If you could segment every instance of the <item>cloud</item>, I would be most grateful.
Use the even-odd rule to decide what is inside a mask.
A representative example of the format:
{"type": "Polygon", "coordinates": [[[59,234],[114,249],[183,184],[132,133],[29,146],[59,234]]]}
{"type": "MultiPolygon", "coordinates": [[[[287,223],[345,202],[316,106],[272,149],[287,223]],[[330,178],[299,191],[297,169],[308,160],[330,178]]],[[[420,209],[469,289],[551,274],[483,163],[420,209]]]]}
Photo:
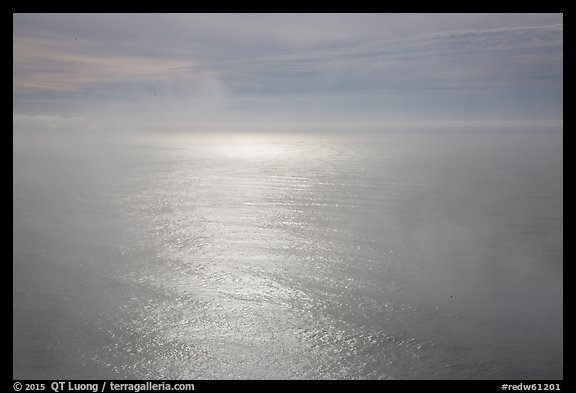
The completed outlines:
{"type": "Polygon", "coordinates": [[[131,55],[123,55],[100,53],[85,53],[63,45],[51,45],[43,39],[37,39],[15,38],[13,48],[13,62],[14,66],[13,81],[13,88],[16,92],[35,91],[65,91],[72,92],[108,84],[128,83],[139,78],[138,84],[145,80],[150,80],[163,77],[171,73],[181,72],[183,66],[187,66],[187,79],[200,79],[201,72],[195,72],[188,62],[184,63],[169,59],[140,57],[131,55]]]}
{"type": "Polygon", "coordinates": [[[103,90],[126,84],[162,86],[166,84],[191,90],[205,78],[218,79],[220,83],[238,90],[288,91],[309,90],[382,88],[389,89],[424,83],[423,89],[437,82],[512,77],[506,70],[519,69],[513,77],[524,78],[531,74],[548,75],[558,74],[562,44],[562,25],[461,29],[462,26],[497,26],[503,23],[523,24],[541,19],[545,21],[558,20],[558,16],[546,17],[531,15],[474,15],[304,14],[230,14],[182,15],[168,14],[124,15],[120,14],[68,15],[16,15],[14,29],[14,88],[16,92],[103,90]],[[545,52],[548,60],[536,59],[541,68],[519,70],[545,52]]]}
{"type": "MultiPolygon", "coordinates": [[[[354,128],[352,122],[371,128],[403,121],[526,121],[559,119],[562,113],[563,28],[561,15],[544,16],[528,14],[272,14],[208,14],[196,15],[150,14],[30,15],[14,15],[13,55],[13,106],[16,113],[97,119],[100,129],[167,129],[274,128],[315,127],[354,128]]],[[[67,120],[44,119],[63,128],[67,120]]]]}
{"type": "Polygon", "coordinates": [[[237,79],[230,81],[231,85],[278,89],[387,89],[412,87],[421,89],[436,86],[441,83],[444,88],[453,88],[452,82],[464,83],[469,86],[478,81],[524,80],[528,78],[557,77],[562,75],[563,25],[546,26],[504,28],[481,30],[462,30],[425,34],[408,38],[384,41],[372,41],[353,46],[282,54],[275,54],[219,65],[225,70],[223,74],[237,79]]]}
{"type": "Polygon", "coordinates": [[[355,59],[364,60],[368,58],[375,58],[380,60],[409,58],[410,59],[434,56],[473,54],[491,51],[545,48],[561,48],[563,43],[563,25],[555,25],[551,26],[541,26],[491,29],[487,30],[470,30],[448,31],[425,34],[402,39],[383,41],[372,41],[354,46],[280,55],[263,56],[255,60],[276,62],[313,63],[319,61],[335,61],[355,59]]]}

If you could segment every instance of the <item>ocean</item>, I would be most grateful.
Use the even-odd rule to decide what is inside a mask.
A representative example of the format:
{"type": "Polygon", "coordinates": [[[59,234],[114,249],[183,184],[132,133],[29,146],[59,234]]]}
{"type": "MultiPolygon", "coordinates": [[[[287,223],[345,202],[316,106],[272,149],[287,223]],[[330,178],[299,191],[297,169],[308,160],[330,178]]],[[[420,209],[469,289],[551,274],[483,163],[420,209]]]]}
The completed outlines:
{"type": "Polygon", "coordinates": [[[563,133],[398,132],[377,134],[205,134],[152,136],[101,141],[15,135],[13,147],[13,379],[563,379],[563,133]]]}

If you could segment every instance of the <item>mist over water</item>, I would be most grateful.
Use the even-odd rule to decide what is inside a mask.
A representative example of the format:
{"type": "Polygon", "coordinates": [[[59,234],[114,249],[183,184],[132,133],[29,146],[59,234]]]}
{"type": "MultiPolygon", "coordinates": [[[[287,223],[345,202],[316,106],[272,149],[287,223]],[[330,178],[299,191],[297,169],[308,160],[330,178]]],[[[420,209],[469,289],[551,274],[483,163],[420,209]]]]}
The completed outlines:
{"type": "Polygon", "coordinates": [[[402,133],[350,135],[322,134],[202,134],[103,141],[15,135],[13,151],[13,378],[322,379],[563,379],[563,178],[561,133],[402,133]]]}

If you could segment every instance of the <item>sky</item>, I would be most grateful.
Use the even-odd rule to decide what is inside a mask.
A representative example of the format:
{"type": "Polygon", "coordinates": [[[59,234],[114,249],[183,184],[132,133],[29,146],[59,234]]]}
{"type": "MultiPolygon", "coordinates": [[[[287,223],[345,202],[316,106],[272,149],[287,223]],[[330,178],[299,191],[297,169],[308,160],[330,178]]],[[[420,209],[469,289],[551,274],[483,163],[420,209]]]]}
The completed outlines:
{"type": "Polygon", "coordinates": [[[390,130],[426,127],[469,129],[476,127],[562,127],[563,106],[563,14],[13,14],[13,132],[38,131],[81,133],[104,133],[242,131],[275,132],[390,130]]]}

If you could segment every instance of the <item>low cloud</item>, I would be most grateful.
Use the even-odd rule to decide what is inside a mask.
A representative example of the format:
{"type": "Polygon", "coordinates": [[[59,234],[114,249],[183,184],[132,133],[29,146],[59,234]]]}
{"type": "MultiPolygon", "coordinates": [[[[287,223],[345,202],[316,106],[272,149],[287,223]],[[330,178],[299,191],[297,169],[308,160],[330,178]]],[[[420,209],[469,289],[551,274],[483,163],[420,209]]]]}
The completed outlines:
{"type": "Polygon", "coordinates": [[[13,130],[15,135],[32,133],[37,134],[57,134],[80,135],[90,133],[97,131],[99,127],[94,123],[83,117],[70,117],[55,115],[35,115],[13,114],[13,130]]]}

